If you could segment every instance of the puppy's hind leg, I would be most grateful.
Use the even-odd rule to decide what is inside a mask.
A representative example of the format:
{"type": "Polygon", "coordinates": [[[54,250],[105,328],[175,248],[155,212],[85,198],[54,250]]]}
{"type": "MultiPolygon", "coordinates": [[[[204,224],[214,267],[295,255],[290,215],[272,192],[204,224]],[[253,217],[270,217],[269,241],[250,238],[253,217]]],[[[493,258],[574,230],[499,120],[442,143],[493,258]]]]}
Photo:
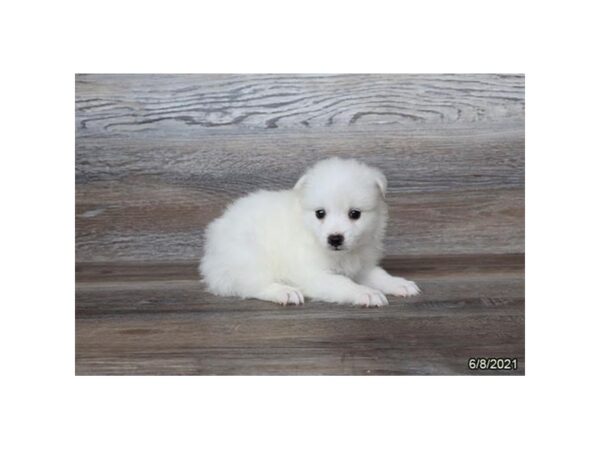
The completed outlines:
{"type": "Polygon", "coordinates": [[[301,292],[296,288],[275,282],[270,284],[258,292],[254,297],[261,300],[270,301],[284,305],[291,305],[289,304],[297,305],[304,304],[304,298],[301,292]]]}

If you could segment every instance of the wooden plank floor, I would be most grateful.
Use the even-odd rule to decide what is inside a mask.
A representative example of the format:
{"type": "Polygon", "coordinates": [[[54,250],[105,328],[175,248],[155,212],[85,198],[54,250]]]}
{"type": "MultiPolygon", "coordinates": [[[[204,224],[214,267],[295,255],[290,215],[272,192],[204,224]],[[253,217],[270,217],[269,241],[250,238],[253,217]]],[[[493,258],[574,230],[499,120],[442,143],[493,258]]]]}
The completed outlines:
{"type": "MultiPolygon", "coordinates": [[[[501,374],[522,374],[524,370],[524,301],[523,260],[521,255],[505,255],[501,257],[477,257],[421,261],[417,269],[401,271],[420,284],[424,295],[408,299],[392,298],[389,307],[370,309],[311,302],[299,307],[281,307],[266,302],[218,298],[203,292],[192,267],[181,264],[173,267],[108,267],[104,265],[82,267],[77,285],[77,374],[334,374],[473,374],[466,365],[469,357],[496,356],[518,358],[519,370],[501,374]]],[[[414,261],[389,261],[394,273],[414,261]]]]}
{"type": "Polygon", "coordinates": [[[516,75],[76,75],[76,370],[78,374],[465,374],[467,356],[519,357],[519,374],[524,372],[524,76],[516,75]],[[266,303],[216,298],[205,293],[197,280],[196,266],[202,251],[202,230],[233,199],[256,189],[289,189],[308,165],[328,156],[355,157],[382,168],[389,179],[390,220],[385,244],[388,268],[395,273],[410,276],[422,285],[425,294],[410,300],[392,299],[390,306],[376,311],[311,302],[300,308],[280,308],[266,303]]]}

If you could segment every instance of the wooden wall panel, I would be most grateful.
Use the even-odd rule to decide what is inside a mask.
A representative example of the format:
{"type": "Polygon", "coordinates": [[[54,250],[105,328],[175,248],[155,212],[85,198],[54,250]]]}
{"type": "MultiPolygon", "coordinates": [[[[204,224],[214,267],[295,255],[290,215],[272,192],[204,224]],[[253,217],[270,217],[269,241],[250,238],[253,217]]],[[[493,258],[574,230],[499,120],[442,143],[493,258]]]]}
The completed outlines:
{"type": "Polygon", "coordinates": [[[355,157],[382,168],[388,177],[391,217],[387,242],[388,256],[520,253],[524,252],[524,77],[517,75],[167,75],[77,75],[76,84],[76,261],[189,261],[197,259],[202,252],[201,229],[235,198],[257,189],[289,189],[309,164],[331,155],[355,157]]]}

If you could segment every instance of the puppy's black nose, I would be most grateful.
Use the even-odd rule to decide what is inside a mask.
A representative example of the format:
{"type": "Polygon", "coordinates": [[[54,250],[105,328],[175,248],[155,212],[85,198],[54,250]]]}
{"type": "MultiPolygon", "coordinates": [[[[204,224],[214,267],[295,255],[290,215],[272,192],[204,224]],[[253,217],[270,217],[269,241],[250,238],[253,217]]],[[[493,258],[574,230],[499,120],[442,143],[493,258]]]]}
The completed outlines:
{"type": "Polygon", "coordinates": [[[328,236],[328,242],[331,246],[336,247],[338,247],[342,245],[344,240],[344,236],[340,234],[333,234],[328,236]]]}

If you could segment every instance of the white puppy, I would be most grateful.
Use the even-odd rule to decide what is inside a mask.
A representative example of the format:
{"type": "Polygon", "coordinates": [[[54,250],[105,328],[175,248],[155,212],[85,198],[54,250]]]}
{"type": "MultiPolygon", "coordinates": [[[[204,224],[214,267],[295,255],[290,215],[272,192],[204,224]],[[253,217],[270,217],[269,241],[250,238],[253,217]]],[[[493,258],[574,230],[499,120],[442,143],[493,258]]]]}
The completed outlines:
{"type": "Polygon", "coordinates": [[[258,191],[236,201],[222,215],[207,227],[205,239],[205,253],[200,264],[200,271],[209,290],[217,295],[253,298],[285,304],[302,304],[305,296],[316,300],[371,306],[380,306],[389,304],[384,294],[403,296],[413,295],[420,292],[416,284],[403,278],[391,276],[378,265],[382,252],[382,245],[388,213],[384,198],[387,181],[381,172],[358,161],[333,158],[319,162],[300,178],[293,190],[279,191],[258,191]]]}

